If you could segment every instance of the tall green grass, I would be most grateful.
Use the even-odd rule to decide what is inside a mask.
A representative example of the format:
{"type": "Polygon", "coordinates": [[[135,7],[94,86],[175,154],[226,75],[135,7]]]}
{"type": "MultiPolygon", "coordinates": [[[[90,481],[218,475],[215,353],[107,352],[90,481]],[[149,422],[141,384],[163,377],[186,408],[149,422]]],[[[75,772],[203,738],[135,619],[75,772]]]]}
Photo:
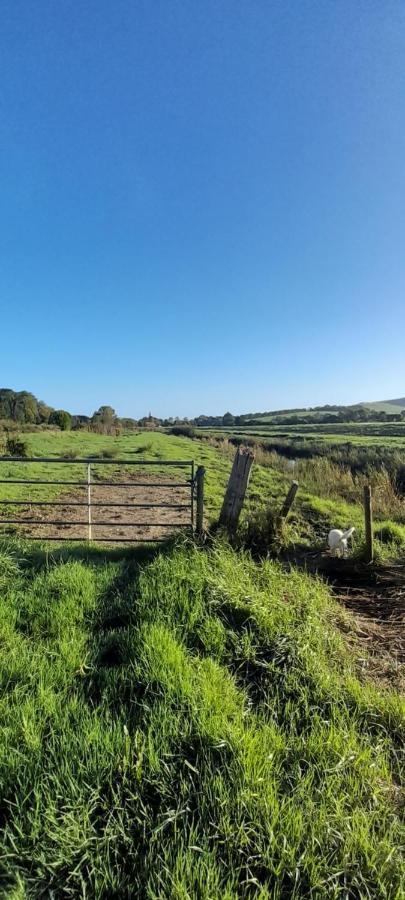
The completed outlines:
{"type": "Polygon", "coordinates": [[[399,898],[404,896],[400,818],[404,709],[400,698],[358,679],[355,654],[347,649],[336,624],[341,614],[320,582],[297,572],[286,573],[274,562],[257,563],[221,544],[205,551],[186,544],[158,554],[146,550],[128,552],[124,558],[81,547],[50,553],[17,544],[3,547],[0,557],[0,672],[1,694],[0,743],[0,889],[7,897],[194,898],[399,898]]]}

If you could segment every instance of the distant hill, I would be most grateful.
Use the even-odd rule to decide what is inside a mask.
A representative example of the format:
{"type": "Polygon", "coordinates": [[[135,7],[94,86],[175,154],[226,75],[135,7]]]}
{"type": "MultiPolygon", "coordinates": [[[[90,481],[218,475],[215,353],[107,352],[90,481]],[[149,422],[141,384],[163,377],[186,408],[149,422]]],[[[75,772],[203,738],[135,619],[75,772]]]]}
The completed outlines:
{"type": "Polygon", "coordinates": [[[326,405],[314,407],[283,409],[275,410],[259,413],[254,413],[236,417],[235,424],[287,424],[338,423],[357,421],[386,421],[397,421],[405,412],[405,398],[392,399],[394,400],[362,402],[350,405],[326,405]]]}
{"type": "Polygon", "coordinates": [[[367,409],[373,409],[379,411],[383,411],[390,414],[394,414],[400,412],[405,409],[405,397],[401,398],[383,401],[365,402],[360,404],[367,409]]]}
{"type": "Polygon", "coordinates": [[[280,416],[293,415],[303,415],[312,416],[320,414],[327,414],[340,411],[357,411],[362,408],[368,410],[368,409],[389,414],[397,414],[405,409],[405,397],[396,399],[376,401],[365,401],[358,403],[345,406],[341,405],[327,405],[315,407],[283,409],[264,413],[256,413],[254,417],[267,418],[275,418],[280,416]]]}

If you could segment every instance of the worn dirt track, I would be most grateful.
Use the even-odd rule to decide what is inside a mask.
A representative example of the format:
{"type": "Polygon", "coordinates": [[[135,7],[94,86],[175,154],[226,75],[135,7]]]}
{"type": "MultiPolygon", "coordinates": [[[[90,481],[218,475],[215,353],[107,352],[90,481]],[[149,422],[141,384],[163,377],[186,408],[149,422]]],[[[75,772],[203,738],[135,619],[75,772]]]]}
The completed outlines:
{"type": "Polygon", "coordinates": [[[344,575],[331,584],[334,597],[354,614],[355,633],[358,640],[366,646],[368,651],[368,660],[364,660],[364,667],[379,670],[379,676],[402,690],[405,686],[405,570],[403,566],[392,566],[369,575],[368,579],[359,575],[354,581],[344,575]]]}
{"type": "Polygon", "coordinates": [[[353,639],[368,651],[362,662],[363,669],[383,682],[390,684],[400,690],[405,690],[405,560],[400,560],[394,564],[383,566],[371,566],[346,560],[332,558],[326,553],[321,554],[309,552],[299,563],[309,571],[319,575],[326,580],[336,600],[352,614],[349,621],[339,621],[339,627],[344,631],[349,642],[353,639]]]}

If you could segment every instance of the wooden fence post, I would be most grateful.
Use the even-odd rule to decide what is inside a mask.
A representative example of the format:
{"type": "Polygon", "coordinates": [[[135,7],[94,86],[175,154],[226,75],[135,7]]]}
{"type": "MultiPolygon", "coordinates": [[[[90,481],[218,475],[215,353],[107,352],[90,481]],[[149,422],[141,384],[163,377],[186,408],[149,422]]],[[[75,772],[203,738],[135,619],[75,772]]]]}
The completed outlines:
{"type": "Polygon", "coordinates": [[[251,469],[254,459],[254,453],[250,448],[244,447],[238,447],[236,452],[221,511],[219,520],[219,524],[227,528],[229,532],[235,531],[243,505],[251,469]]]}
{"type": "Polygon", "coordinates": [[[277,518],[277,524],[281,524],[282,521],[286,519],[291,508],[293,504],[299,485],[297,481],[293,481],[290,487],[280,512],[277,518]]]}
{"type": "Polygon", "coordinates": [[[202,536],[204,529],[204,486],[205,468],[202,466],[198,466],[196,474],[196,532],[198,536],[202,536]]]}
{"type": "Polygon", "coordinates": [[[370,485],[366,485],[364,488],[364,504],[365,526],[366,556],[366,562],[371,563],[373,560],[373,526],[372,503],[372,494],[370,485]]]}

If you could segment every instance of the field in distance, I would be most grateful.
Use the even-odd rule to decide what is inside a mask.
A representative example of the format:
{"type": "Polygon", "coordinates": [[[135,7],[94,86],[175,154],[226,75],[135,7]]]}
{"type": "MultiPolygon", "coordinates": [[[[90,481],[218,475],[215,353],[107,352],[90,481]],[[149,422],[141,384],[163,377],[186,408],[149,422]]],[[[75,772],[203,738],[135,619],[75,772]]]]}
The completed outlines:
{"type": "MultiPolygon", "coordinates": [[[[286,545],[305,544],[309,546],[325,545],[329,527],[356,527],[356,544],[360,550],[363,537],[362,489],[366,476],[360,470],[356,476],[334,459],[331,449],[318,456],[318,438],[290,438],[272,439],[269,444],[259,435],[257,444],[252,436],[256,457],[242,518],[241,528],[262,527],[264,511],[269,510],[276,514],[291,481],[292,473],[288,457],[296,456],[294,475],[300,481],[300,491],[284,537],[286,545]],[[304,440],[305,454],[300,458],[300,441],[304,440]]],[[[194,439],[157,432],[129,433],[114,437],[83,432],[48,431],[24,435],[30,455],[41,457],[66,456],[72,461],[68,478],[84,478],[84,468],[73,461],[78,457],[140,459],[144,457],[158,461],[172,459],[185,460],[194,459],[196,464],[206,468],[206,522],[213,522],[218,517],[235,449],[223,435],[211,436],[204,433],[194,439]]],[[[405,536],[405,517],[404,502],[394,489],[389,474],[377,468],[370,473],[376,486],[375,509],[376,533],[385,536],[379,552],[386,555],[397,552],[405,536]]],[[[22,462],[9,464],[0,461],[1,478],[60,478],[60,469],[57,465],[31,464],[27,475],[28,465],[22,462]]],[[[379,454],[387,452],[384,439],[369,437],[363,447],[348,449],[345,443],[339,451],[345,460],[348,454],[364,454],[368,463],[372,463],[372,452],[381,462],[379,454]]],[[[69,488],[53,485],[28,488],[31,499],[53,499],[67,492],[69,488]]],[[[25,499],[28,495],[26,486],[0,484],[0,499],[25,499]]],[[[114,465],[100,467],[101,474],[115,475],[114,465]]],[[[245,442],[247,436],[240,433],[240,441],[245,442]]],[[[12,508],[5,506],[2,511],[7,512],[12,508]]]]}

